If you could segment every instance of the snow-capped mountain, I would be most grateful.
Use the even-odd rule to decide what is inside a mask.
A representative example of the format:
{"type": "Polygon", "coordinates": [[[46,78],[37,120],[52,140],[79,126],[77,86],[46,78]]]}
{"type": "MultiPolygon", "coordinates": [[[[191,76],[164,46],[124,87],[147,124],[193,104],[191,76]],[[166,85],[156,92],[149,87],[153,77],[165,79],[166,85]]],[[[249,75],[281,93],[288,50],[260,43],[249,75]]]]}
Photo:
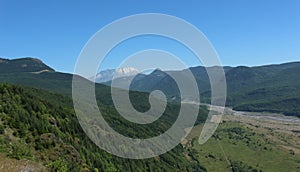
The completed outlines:
{"type": "Polygon", "coordinates": [[[114,79],[119,78],[126,77],[138,74],[139,72],[138,70],[132,67],[125,67],[123,68],[113,69],[109,69],[99,72],[96,76],[95,82],[100,83],[102,83],[110,81],[114,78],[114,79]]]}

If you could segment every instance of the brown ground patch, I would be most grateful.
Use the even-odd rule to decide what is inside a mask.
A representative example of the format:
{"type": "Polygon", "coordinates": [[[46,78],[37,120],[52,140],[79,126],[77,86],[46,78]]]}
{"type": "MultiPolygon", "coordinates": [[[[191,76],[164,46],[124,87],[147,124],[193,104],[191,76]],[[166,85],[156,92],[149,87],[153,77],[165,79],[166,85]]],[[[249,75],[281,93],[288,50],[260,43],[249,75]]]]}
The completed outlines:
{"type": "Polygon", "coordinates": [[[0,172],[21,172],[25,171],[29,172],[41,172],[46,171],[46,169],[45,167],[38,163],[27,160],[17,160],[8,158],[1,154],[0,155],[0,172]]]}

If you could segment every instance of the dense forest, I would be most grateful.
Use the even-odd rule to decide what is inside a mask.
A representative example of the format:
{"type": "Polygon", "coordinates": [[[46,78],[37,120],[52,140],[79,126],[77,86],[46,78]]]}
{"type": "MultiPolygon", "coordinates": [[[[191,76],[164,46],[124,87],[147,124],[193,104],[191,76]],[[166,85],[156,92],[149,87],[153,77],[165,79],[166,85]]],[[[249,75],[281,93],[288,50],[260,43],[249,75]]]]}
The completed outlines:
{"type": "MultiPolygon", "coordinates": [[[[20,159],[29,159],[35,161],[41,161],[46,167],[52,171],[171,171],[176,169],[179,171],[205,171],[205,168],[201,166],[199,161],[189,160],[183,155],[187,152],[181,145],[179,145],[171,151],[158,157],[144,160],[132,160],[120,158],[107,153],[99,148],[92,142],[89,139],[82,130],[79,124],[72,108],[72,102],[68,97],[41,90],[0,83],[0,151],[11,158],[20,159]]],[[[145,137],[153,135],[147,128],[140,128],[133,130],[127,122],[115,122],[122,120],[112,107],[107,106],[104,114],[106,119],[112,123],[117,124],[112,126],[123,133],[133,137],[145,137]]],[[[158,126],[150,126],[162,130],[167,129],[170,124],[165,123],[163,119],[161,124],[155,124],[158,126]]],[[[205,109],[201,111],[204,113],[205,109]]]]}

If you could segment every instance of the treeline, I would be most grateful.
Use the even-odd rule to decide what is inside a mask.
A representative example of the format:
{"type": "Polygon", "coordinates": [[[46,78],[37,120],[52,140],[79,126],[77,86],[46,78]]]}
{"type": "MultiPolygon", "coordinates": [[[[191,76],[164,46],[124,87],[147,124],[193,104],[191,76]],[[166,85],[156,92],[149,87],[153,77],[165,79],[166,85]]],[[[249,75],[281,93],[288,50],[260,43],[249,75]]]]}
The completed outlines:
{"type": "Polygon", "coordinates": [[[254,103],[244,104],[237,106],[232,109],[236,110],[258,112],[265,112],[280,113],[286,115],[295,116],[300,117],[300,98],[287,98],[289,99],[274,101],[270,100],[270,102],[260,103],[254,103]]]}

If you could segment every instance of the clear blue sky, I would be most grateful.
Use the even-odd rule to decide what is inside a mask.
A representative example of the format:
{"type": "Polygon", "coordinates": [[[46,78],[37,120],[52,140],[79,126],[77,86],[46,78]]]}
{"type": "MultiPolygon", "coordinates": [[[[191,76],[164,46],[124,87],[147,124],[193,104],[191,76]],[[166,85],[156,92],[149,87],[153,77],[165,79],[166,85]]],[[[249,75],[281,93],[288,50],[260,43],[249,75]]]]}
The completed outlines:
{"type": "MultiPolygon", "coordinates": [[[[197,0],[184,1],[174,0],[117,0],[95,1],[66,1],[54,0],[50,1],[30,0],[25,1],[15,0],[0,0],[0,57],[10,58],[25,57],[29,56],[39,58],[52,67],[59,71],[72,72],[77,58],[82,48],[91,36],[105,25],[117,19],[130,15],[141,13],[162,13],[176,16],[185,20],[191,23],[200,29],[207,37],[214,46],[220,57],[222,64],[231,66],[244,65],[252,66],[257,65],[295,61],[300,61],[300,0],[209,0],[205,1],[197,0]]],[[[128,45],[133,47],[127,52],[120,51],[111,56],[109,60],[105,64],[104,68],[114,68],[113,64],[111,63],[118,54],[126,53],[143,48],[160,48],[157,44],[151,45],[156,38],[150,38],[146,44],[135,44],[146,38],[141,38],[128,45]]],[[[187,63],[192,66],[198,65],[192,61],[187,63]]],[[[168,47],[161,47],[163,49],[173,51],[168,47]]]]}

